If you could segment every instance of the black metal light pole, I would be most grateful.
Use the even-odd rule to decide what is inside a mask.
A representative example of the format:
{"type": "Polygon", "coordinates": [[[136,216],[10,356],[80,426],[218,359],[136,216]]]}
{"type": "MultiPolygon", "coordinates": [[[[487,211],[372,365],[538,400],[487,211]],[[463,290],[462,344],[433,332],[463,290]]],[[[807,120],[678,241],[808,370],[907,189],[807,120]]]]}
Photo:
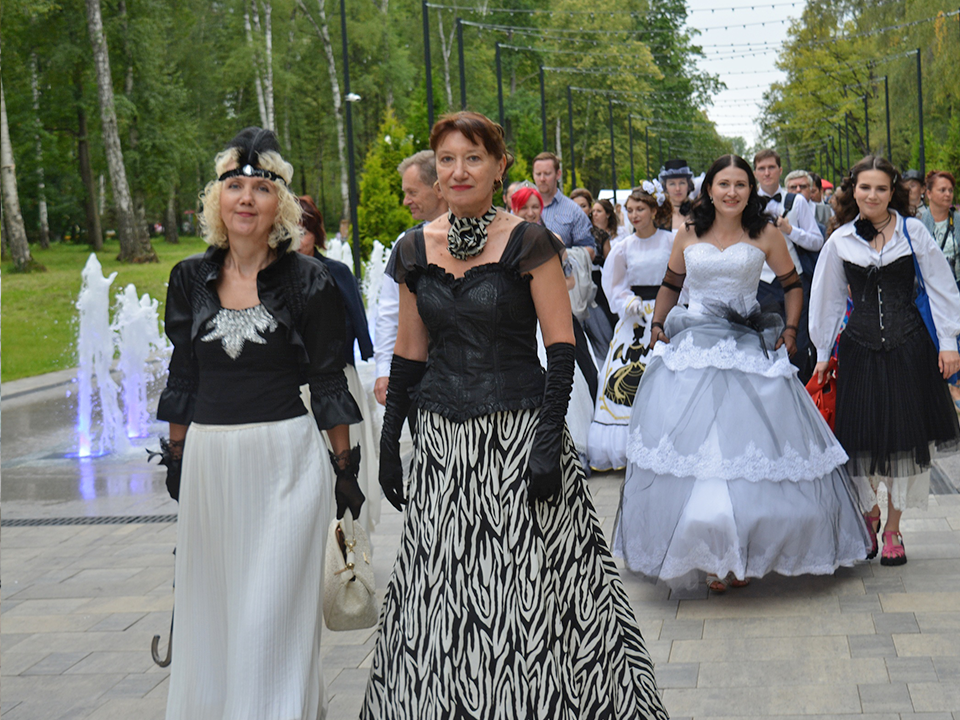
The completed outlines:
{"type": "Polygon", "coordinates": [[[434,123],[434,111],[432,77],[432,70],[430,46],[429,10],[427,0],[422,0],[423,29],[424,54],[425,70],[426,96],[428,125],[428,134],[431,130],[434,123]]]}
{"type": "Polygon", "coordinates": [[[649,180],[651,175],[650,168],[650,155],[649,132],[649,126],[645,124],[645,140],[646,166],[645,179],[649,180]]]}
{"type": "Polygon", "coordinates": [[[634,151],[632,127],[632,114],[628,112],[628,124],[629,146],[630,170],[630,178],[631,188],[636,187],[635,176],[634,155],[634,151]]]}
{"type": "Polygon", "coordinates": [[[845,113],[844,122],[845,133],[846,147],[846,158],[847,168],[848,172],[851,167],[852,167],[850,155],[850,145],[849,122],[849,113],[845,113]]]}
{"type": "Polygon", "coordinates": [[[345,0],[340,0],[340,7],[344,84],[346,131],[349,185],[348,189],[350,222],[352,226],[352,249],[354,269],[354,274],[359,280],[362,276],[357,204],[356,173],[354,159],[354,146],[352,116],[352,103],[350,85],[349,63],[345,0]]]}
{"type": "Polygon", "coordinates": [[[925,144],[923,122],[923,105],[922,82],[921,49],[917,48],[916,53],[917,79],[918,107],[919,143],[919,155],[920,171],[922,175],[926,176],[925,165],[925,144]]]}
{"type": "Polygon", "coordinates": [[[542,149],[544,153],[548,150],[548,137],[546,111],[545,86],[544,69],[541,64],[539,67],[539,79],[540,97],[541,113],[542,135],[542,149]]]}
{"type": "Polygon", "coordinates": [[[890,119],[890,108],[888,82],[888,76],[884,76],[885,97],[886,115],[887,152],[887,158],[891,163],[893,162],[892,155],[891,130],[890,119]]]}
{"type": "Polygon", "coordinates": [[[865,123],[865,134],[866,154],[870,154],[869,116],[868,103],[868,95],[866,92],[863,96],[865,123]]]}
{"type": "Polygon", "coordinates": [[[497,83],[498,109],[498,117],[500,126],[505,128],[505,117],[503,93],[502,73],[501,48],[499,41],[495,45],[495,52],[497,83]]]}
{"type": "Polygon", "coordinates": [[[463,37],[463,26],[461,18],[456,18],[456,26],[458,49],[459,79],[460,83],[460,93],[461,109],[466,111],[467,105],[465,70],[464,48],[463,37]]]}
{"type": "Polygon", "coordinates": [[[575,143],[572,98],[571,86],[567,85],[566,89],[568,112],[568,122],[570,146],[570,165],[572,188],[577,186],[575,154],[575,143]]]}
{"type": "Polygon", "coordinates": [[[613,100],[608,98],[609,128],[611,147],[611,164],[613,197],[614,205],[617,203],[617,178],[615,162],[614,128],[613,121],[613,100]]]}

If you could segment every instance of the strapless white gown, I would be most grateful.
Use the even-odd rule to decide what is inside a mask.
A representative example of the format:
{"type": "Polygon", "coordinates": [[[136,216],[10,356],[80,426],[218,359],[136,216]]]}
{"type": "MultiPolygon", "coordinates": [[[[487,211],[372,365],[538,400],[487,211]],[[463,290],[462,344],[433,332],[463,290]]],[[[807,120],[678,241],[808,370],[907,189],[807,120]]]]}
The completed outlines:
{"type": "Polygon", "coordinates": [[[627,469],[615,531],[614,550],[631,570],[676,588],[696,586],[706,573],[756,578],[772,572],[784,575],[827,574],[865,558],[871,544],[845,467],[846,455],[798,379],[784,348],[772,350],[783,326],[779,321],[761,331],[731,321],[730,308],[742,317],[759,314],[756,292],[765,257],[758,247],[742,241],[724,251],[702,242],[685,249],[690,308],[675,307],[664,322],[669,343],[658,343],[642,378],[631,416],[627,469]]]}

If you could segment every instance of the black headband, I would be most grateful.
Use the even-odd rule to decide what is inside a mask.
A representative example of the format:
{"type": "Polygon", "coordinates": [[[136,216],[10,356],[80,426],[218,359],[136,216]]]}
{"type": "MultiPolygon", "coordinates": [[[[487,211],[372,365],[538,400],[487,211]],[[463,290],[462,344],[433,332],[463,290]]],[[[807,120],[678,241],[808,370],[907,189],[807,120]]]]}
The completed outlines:
{"type": "Polygon", "coordinates": [[[245,165],[225,172],[219,176],[218,181],[224,181],[231,178],[240,176],[247,177],[256,177],[268,179],[274,182],[278,180],[283,181],[281,176],[271,171],[247,164],[245,165]]]}

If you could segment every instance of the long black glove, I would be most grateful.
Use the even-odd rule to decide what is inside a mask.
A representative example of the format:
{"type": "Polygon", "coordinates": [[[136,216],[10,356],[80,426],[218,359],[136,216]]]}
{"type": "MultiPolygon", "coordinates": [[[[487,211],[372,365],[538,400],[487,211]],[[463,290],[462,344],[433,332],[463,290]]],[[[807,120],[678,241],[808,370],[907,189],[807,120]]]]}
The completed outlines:
{"type": "Polygon", "coordinates": [[[575,346],[568,343],[555,343],[546,348],[547,368],[544,397],[529,459],[528,498],[530,502],[551,497],[560,491],[562,483],[562,473],[560,461],[565,419],[574,377],[575,361],[575,346]]]}
{"type": "Polygon", "coordinates": [[[160,457],[159,464],[168,468],[165,482],[170,497],[178,502],[181,477],[182,456],[184,440],[170,441],[162,436],[159,440],[161,448],[159,452],[146,449],[148,456],[148,462],[155,457],[160,457]]]}
{"type": "Polygon", "coordinates": [[[669,343],[669,339],[664,332],[664,322],[670,312],[676,305],[681,294],[686,274],[681,274],[668,267],[656,298],[654,314],[651,324],[651,334],[650,349],[658,342],[663,341],[669,343]]]}
{"type": "Polygon", "coordinates": [[[363,504],[365,500],[365,496],[359,486],[358,478],[361,455],[359,444],[351,450],[347,450],[338,454],[328,451],[330,459],[336,473],[335,494],[337,512],[336,516],[338,520],[344,516],[345,510],[349,508],[354,518],[358,518],[363,504]]]}
{"type": "Polygon", "coordinates": [[[403,491],[403,474],[400,456],[400,438],[403,425],[412,403],[411,391],[420,381],[426,369],[426,362],[410,360],[394,354],[388,385],[380,445],[379,472],[379,481],[388,502],[398,510],[402,511],[402,507],[406,502],[403,491]]]}

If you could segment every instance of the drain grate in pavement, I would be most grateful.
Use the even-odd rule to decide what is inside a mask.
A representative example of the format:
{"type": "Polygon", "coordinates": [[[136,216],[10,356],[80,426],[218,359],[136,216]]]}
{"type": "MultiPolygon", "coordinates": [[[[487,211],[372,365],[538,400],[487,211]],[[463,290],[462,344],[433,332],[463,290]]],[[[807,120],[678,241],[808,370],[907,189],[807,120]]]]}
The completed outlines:
{"type": "Polygon", "coordinates": [[[113,516],[98,516],[46,518],[30,518],[0,519],[0,527],[29,527],[52,526],[85,525],[113,525],[159,523],[165,523],[176,522],[177,514],[168,514],[166,515],[113,516]]]}

